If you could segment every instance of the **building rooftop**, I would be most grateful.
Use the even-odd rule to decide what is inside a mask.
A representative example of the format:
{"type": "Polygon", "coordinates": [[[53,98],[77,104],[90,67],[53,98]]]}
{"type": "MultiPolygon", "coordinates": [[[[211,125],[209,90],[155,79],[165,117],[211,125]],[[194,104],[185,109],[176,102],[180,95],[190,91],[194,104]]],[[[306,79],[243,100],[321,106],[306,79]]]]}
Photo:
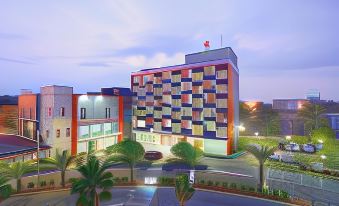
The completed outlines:
{"type": "MultiPolygon", "coordinates": [[[[21,136],[8,134],[1,134],[0,132],[0,159],[17,155],[30,152],[33,152],[37,150],[37,142],[33,140],[31,140],[21,136]]],[[[40,145],[40,149],[43,150],[49,149],[50,147],[46,145],[40,145]]]]}
{"type": "Polygon", "coordinates": [[[18,96],[12,96],[7,95],[3,96],[0,96],[0,105],[18,105],[18,96]]]}

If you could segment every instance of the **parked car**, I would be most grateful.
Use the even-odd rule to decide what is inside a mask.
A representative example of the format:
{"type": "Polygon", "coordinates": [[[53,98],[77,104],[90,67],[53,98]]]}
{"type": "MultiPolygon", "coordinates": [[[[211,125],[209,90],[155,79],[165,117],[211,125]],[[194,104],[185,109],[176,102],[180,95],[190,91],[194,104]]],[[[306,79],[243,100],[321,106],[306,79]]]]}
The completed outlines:
{"type": "Polygon", "coordinates": [[[311,144],[304,144],[302,147],[302,151],[308,153],[315,153],[316,152],[316,148],[315,145],[311,144]]]}
{"type": "Polygon", "coordinates": [[[163,156],[161,152],[157,151],[146,151],[144,157],[146,160],[158,160],[163,158],[163,156]]]}
{"type": "Polygon", "coordinates": [[[280,161],[280,157],[281,158],[279,154],[273,153],[275,154],[273,154],[268,157],[272,160],[280,161]]]}
{"type": "Polygon", "coordinates": [[[323,149],[323,144],[321,143],[315,145],[317,151],[321,151],[319,150],[323,149]]]}
{"type": "Polygon", "coordinates": [[[291,143],[290,146],[291,144],[291,150],[294,151],[300,151],[300,146],[299,145],[295,143],[291,143]]]}
{"type": "Polygon", "coordinates": [[[282,154],[281,157],[281,161],[287,163],[291,163],[291,164],[295,163],[294,158],[293,160],[293,155],[289,154],[282,154]]]}

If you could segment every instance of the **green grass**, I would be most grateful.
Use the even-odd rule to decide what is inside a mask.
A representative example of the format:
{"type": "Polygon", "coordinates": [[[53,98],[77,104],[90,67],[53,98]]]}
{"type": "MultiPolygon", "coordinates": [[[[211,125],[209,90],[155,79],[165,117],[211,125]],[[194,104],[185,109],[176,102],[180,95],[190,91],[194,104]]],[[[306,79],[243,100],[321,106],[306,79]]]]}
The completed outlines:
{"type": "Polygon", "coordinates": [[[238,147],[238,151],[245,151],[246,149],[246,145],[251,144],[257,144],[262,145],[275,146],[277,147],[281,138],[277,137],[259,137],[259,138],[251,136],[252,137],[246,136],[242,136],[240,137],[239,138],[238,147]]]}

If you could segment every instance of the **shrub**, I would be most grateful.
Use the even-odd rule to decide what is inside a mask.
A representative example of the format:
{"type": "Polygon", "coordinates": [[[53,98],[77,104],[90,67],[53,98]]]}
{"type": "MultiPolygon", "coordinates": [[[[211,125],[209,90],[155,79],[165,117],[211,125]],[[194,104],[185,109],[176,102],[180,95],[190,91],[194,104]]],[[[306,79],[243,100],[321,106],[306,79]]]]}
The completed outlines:
{"type": "Polygon", "coordinates": [[[175,179],[171,177],[158,177],[158,184],[159,184],[163,186],[169,186],[174,185],[175,179]]]}
{"type": "Polygon", "coordinates": [[[200,180],[199,184],[200,184],[204,185],[205,183],[205,181],[204,180],[200,180]]]}
{"type": "Polygon", "coordinates": [[[27,185],[27,188],[34,188],[34,183],[33,182],[29,182],[27,185]]]}
{"type": "Polygon", "coordinates": [[[319,139],[324,141],[325,143],[326,141],[327,140],[335,139],[335,134],[333,130],[331,128],[327,127],[321,127],[321,128],[313,130],[311,133],[311,138],[315,141],[317,141],[319,139]]]}
{"type": "Polygon", "coordinates": [[[296,143],[300,145],[309,143],[309,141],[308,137],[304,136],[292,136],[291,141],[296,143]]]}
{"type": "Polygon", "coordinates": [[[231,183],[230,188],[235,189],[237,189],[237,187],[236,183],[231,183]]]}
{"type": "Polygon", "coordinates": [[[53,179],[52,178],[49,182],[49,184],[50,186],[54,186],[55,183],[53,179]]]}
{"type": "Polygon", "coordinates": [[[213,185],[213,181],[209,180],[207,183],[208,186],[212,186],[213,185]]]}
{"type": "Polygon", "coordinates": [[[247,189],[245,185],[241,185],[240,189],[243,191],[246,191],[247,189]]]}
{"type": "Polygon", "coordinates": [[[280,190],[280,197],[284,198],[285,199],[291,198],[290,197],[289,193],[285,192],[287,191],[280,190]]]}
{"type": "Polygon", "coordinates": [[[213,184],[217,187],[220,185],[220,182],[217,181],[213,184]]]}
{"type": "Polygon", "coordinates": [[[40,187],[43,187],[47,185],[46,182],[47,181],[41,181],[40,183],[40,187]]]}
{"type": "Polygon", "coordinates": [[[222,185],[223,186],[221,187],[228,188],[228,183],[227,182],[223,182],[222,185]]]}
{"type": "MultiPolygon", "coordinates": [[[[79,178],[69,178],[68,182],[72,184],[73,184],[79,180],[79,178]]],[[[53,183],[54,185],[54,181],[53,179],[53,183]]]]}
{"type": "Polygon", "coordinates": [[[126,183],[127,181],[128,183],[128,177],[123,177],[122,176],[121,181],[126,183]]]}
{"type": "Polygon", "coordinates": [[[255,192],[255,188],[253,187],[249,187],[249,189],[247,189],[251,192],[255,192]]]}

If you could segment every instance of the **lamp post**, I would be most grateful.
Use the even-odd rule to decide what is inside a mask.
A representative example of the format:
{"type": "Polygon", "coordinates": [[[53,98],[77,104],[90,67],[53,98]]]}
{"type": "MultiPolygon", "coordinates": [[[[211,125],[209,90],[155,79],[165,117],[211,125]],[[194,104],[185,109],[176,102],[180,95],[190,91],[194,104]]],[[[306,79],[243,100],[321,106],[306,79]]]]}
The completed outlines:
{"type": "Polygon", "coordinates": [[[259,132],[256,132],[254,133],[257,138],[258,138],[259,132]]]}
{"type": "Polygon", "coordinates": [[[288,141],[291,140],[291,136],[287,135],[289,136],[286,136],[286,140],[288,141]]]}
{"type": "Polygon", "coordinates": [[[40,140],[39,135],[40,137],[39,130],[37,130],[37,189],[39,186],[40,175],[39,160],[39,156],[40,144],[40,140]]]}

